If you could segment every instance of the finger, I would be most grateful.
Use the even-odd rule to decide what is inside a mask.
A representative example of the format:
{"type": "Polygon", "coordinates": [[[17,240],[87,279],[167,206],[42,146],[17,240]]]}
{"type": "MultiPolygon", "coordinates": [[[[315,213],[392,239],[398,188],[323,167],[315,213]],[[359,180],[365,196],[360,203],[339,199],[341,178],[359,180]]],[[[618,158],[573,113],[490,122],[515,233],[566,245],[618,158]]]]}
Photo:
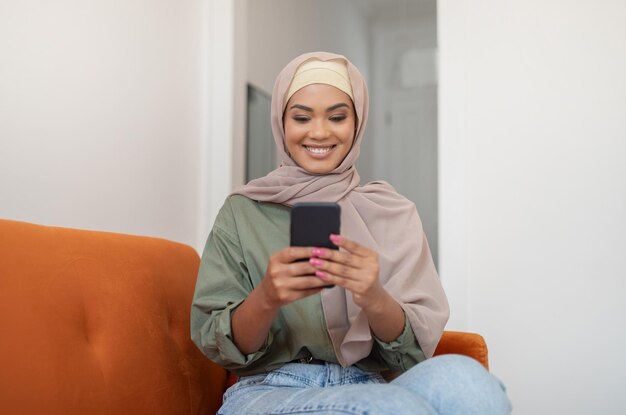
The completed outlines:
{"type": "Polygon", "coordinates": [[[312,251],[313,247],[287,247],[278,252],[278,257],[281,263],[290,263],[302,259],[307,259],[313,256],[312,251]]]}
{"type": "Polygon", "coordinates": [[[371,251],[365,247],[351,240],[340,235],[335,234],[331,234],[330,237],[331,242],[340,247],[351,253],[361,257],[365,257],[370,255],[371,251]]]}
{"type": "Polygon", "coordinates": [[[299,277],[309,275],[313,275],[316,269],[309,261],[298,261],[289,264],[285,267],[289,276],[294,277],[299,277]]]}
{"type": "Polygon", "coordinates": [[[289,289],[299,291],[316,290],[320,289],[329,284],[315,275],[309,275],[292,279],[289,283],[289,289]]]}
{"type": "Polygon", "coordinates": [[[363,266],[363,262],[362,258],[345,251],[340,251],[332,249],[318,248],[314,248],[312,251],[314,257],[318,257],[331,262],[342,264],[355,268],[360,268],[363,266]]]}
{"type": "Polygon", "coordinates": [[[311,258],[309,262],[318,270],[327,272],[335,276],[350,279],[356,279],[359,274],[363,272],[361,270],[344,264],[332,262],[318,258],[311,258]]]}
{"type": "Polygon", "coordinates": [[[343,288],[347,288],[349,284],[351,284],[350,280],[342,277],[331,274],[325,271],[317,270],[314,275],[322,281],[324,285],[336,285],[343,288]]]}
{"type": "Polygon", "coordinates": [[[354,280],[346,278],[331,274],[325,271],[321,271],[317,270],[315,275],[327,284],[334,285],[341,287],[353,293],[360,293],[363,291],[364,287],[363,283],[358,280],[354,280]]]}

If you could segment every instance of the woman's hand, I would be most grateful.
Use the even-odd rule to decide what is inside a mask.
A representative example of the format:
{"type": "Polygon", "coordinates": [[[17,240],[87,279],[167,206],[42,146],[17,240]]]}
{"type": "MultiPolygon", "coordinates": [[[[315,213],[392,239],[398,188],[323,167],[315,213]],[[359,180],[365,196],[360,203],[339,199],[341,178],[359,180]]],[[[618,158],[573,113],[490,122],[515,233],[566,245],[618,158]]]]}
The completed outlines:
{"type": "Polygon", "coordinates": [[[375,308],[382,305],[382,300],[386,293],[379,280],[379,261],[377,252],[369,249],[353,241],[339,235],[331,235],[330,239],[336,245],[345,250],[343,251],[321,248],[313,248],[312,252],[313,256],[308,262],[316,268],[315,275],[326,283],[335,284],[352,292],[354,302],[363,309],[375,308]]]}
{"type": "Polygon", "coordinates": [[[382,341],[389,342],[395,339],[402,333],[405,323],[405,317],[404,312],[399,304],[384,288],[380,282],[379,275],[379,260],[378,253],[340,235],[331,235],[330,240],[345,251],[340,251],[322,248],[312,248],[313,257],[309,261],[317,270],[314,274],[326,283],[335,284],[348,290],[352,293],[354,302],[365,312],[372,332],[382,341]]]}
{"type": "Polygon", "coordinates": [[[249,354],[258,351],[262,346],[268,335],[272,322],[278,313],[281,306],[319,292],[325,284],[324,282],[314,275],[316,269],[307,261],[312,255],[313,248],[297,247],[287,247],[273,254],[269,259],[265,275],[261,283],[255,287],[242,304],[235,309],[231,321],[234,342],[242,353],[249,354]]]}
{"type": "Polygon", "coordinates": [[[316,268],[307,260],[313,255],[313,248],[309,247],[287,247],[270,256],[265,275],[260,285],[266,301],[271,307],[276,308],[319,292],[327,284],[315,275],[316,268]]]}

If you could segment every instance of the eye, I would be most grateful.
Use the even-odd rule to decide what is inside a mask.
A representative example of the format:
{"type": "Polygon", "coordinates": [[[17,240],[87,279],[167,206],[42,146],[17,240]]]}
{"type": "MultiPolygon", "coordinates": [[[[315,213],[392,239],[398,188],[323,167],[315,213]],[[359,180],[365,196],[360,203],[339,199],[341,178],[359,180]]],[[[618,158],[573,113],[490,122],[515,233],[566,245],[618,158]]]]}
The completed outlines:
{"type": "Polygon", "coordinates": [[[309,117],[303,116],[293,116],[292,119],[297,122],[300,123],[304,123],[308,121],[309,119],[309,117]]]}
{"type": "Polygon", "coordinates": [[[347,116],[343,114],[338,114],[340,115],[334,115],[329,118],[331,121],[336,122],[340,122],[346,119],[347,117],[347,116]]]}

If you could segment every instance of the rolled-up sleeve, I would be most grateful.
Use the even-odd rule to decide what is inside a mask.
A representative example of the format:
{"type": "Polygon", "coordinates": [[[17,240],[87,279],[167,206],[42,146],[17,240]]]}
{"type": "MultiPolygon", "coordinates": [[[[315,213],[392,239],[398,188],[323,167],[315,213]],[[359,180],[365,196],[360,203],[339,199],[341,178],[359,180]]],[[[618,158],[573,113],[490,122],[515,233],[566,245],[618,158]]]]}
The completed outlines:
{"type": "Polygon", "coordinates": [[[272,342],[272,335],[270,331],[263,346],[256,352],[249,354],[243,354],[234,343],[231,322],[232,313],[246,298],[253,289],[243,257],[241,248],[236,232],[236,227],[228,199],[218,215],[205,247],[198,275],[191,312],[191,337],[200,350],[210,359],[229,370],[236,370],[247,366],[256,361],[266,354],[272,342]]]}
{"type": "Polygon", "coordinates": [[[380,356],[387,365],[390,370],[403,372],[409,369],[426,358],[419,345],[416,339],[408,318],[405,315],[405,326],[403,331],[398,338],[390,342],[383,342],[374,335],[375,345],[380,356]]]}

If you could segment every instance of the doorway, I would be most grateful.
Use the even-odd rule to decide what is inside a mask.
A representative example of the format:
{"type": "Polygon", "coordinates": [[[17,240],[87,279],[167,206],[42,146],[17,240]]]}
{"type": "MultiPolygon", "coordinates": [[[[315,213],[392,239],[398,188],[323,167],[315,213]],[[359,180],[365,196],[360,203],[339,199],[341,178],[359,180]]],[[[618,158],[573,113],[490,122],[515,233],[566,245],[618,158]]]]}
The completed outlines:
{"type": "Polygon", "coordinates": [[[248,149],[246,153],[248,180],[267,173],[276,167],[276,158],[254,148],[274,140],[268,135],[270,120],[257,117],[266,110],[269,114],[269,101],[256,98],[270,95],[275,77],[283,66],[294,57],[302,53],[315,50],[325,50],[345,55],[362,71],[368,83],[370,95],[370,108],[368,124],[357,165],[362,184],[374,180],[387,180],[400,193],[416,204],[429,242],[435,264],[438,265],[438,210],[437,59],[437,9],[435,0],[321,0],[314,2],[303,0],[247,0],[246,7],[246,81],[255,96],[248,101],[247,111],[252,112],[256,126],[248,124],[246,140],[248,149]],[[259,104],[268,105],[267,109],[259,108],[259,104]]]}

